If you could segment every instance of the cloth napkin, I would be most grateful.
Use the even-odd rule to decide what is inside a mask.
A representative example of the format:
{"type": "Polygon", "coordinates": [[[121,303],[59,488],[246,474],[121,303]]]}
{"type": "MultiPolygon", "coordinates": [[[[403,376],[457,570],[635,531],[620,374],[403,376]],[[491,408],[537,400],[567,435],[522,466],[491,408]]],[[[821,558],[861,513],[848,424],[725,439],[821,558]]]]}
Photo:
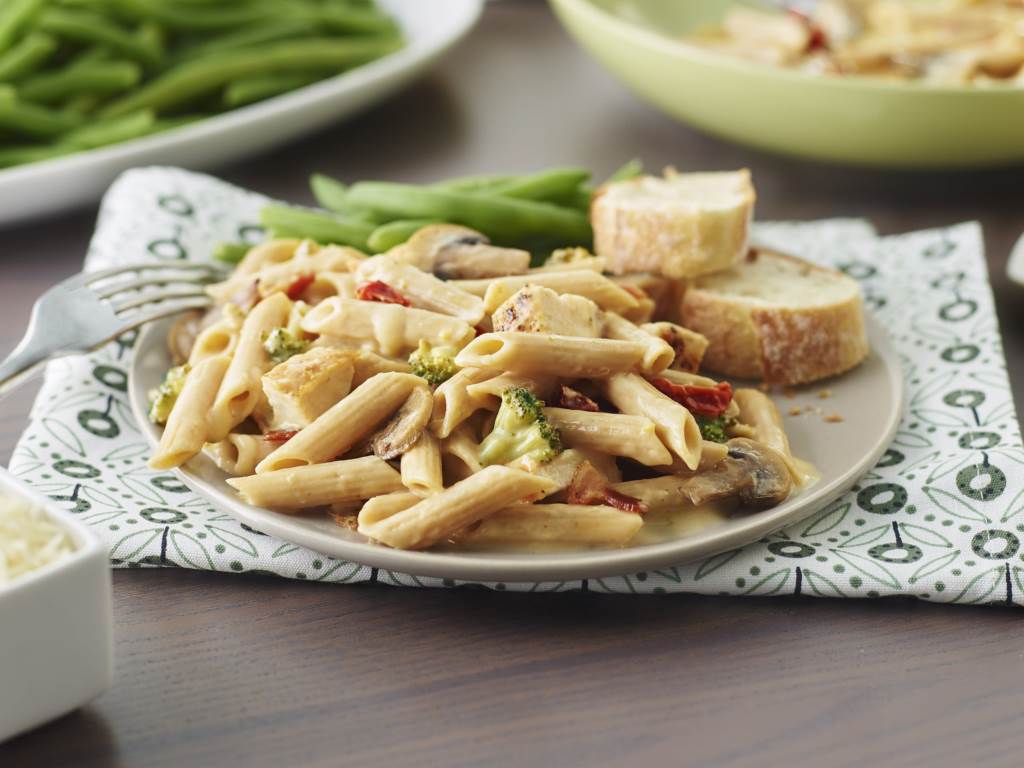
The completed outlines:
{"type": "MultiPolygon", "coordinates": [[[[691,564],[622,577],[556,583],[484,584],[488,588],[531,591],[588,590],[615,593],[690,592],[745,595],[803,594],[824,597],[910,596],[942,602],[1022,604],[1024,595],[1021,541],[1024,529],[1024,457],[987,276],[980,227],[973,223],[879,239],[864,221],[834,220],[817,222],[758,224],[755,240],[840,269],[860,281],[869,307],[889,332],[902,360],[907,386],[906,410],[891,448],[853,490],[801,522],[756,543],[691,564]]],[[[173,475],[146,468],[149,450],[130,414],[125,390],[134,339],[129,335],[91,355],[53,361],[11,463],[13,473],[71,509],[107,541],[114,567],[184,567],[236,573],[253,572],[336,583],[375,582],[405,586],[466,586],[464,582],[391,573],[331,558],[247,528],[192,492],[173,475]]],[[[106,195],[84,266],[94,270],[148,257],[206,259],[212,244],[224,240],[259,240],[258,210],[267,199],[203,175],[167,168],[145,168],[123,174],[106,195]]]]}

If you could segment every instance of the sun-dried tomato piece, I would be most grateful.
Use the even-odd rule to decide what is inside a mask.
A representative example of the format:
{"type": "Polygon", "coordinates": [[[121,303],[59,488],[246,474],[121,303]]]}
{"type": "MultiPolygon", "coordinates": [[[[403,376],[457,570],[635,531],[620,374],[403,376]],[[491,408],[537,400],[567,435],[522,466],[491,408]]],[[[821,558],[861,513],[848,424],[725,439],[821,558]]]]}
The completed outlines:
{"type": "Polygon", "coordinates": [[[798,20],[807,28],[809,35],[807,46],[805,52],[813,52],[819,50],[828,50],[829,48],[827,37],[823,29],[808,16],[802,12],[792,8],[787,9],[788,14],[798,20]]]}
{"type": "Polygon", "coordinates": [[[561,385],[561,391],[558,405],[563,408],[591,412],[597,412],[601,410],[596,402],[580,392],[572,388],[565,385],[561,385]]]}
{"type": "Polygon", "coordinates": [[[311,273],[308,273],[297,276],[286,289],[286,294],[288,298],[294,301],[298,300],[302,294],[315,280],[315,275],[311,273]]]}
{"type": "Polygon", "coordinates": [[[641,500],[610,488],[605,488],[604,493],[604,504],[625,511],[642,515],[648,511],[648,506],[641,500]]]}
{"type": "Polygon", "coordinates": [[[642,515],[648,511],[647,505],[640,500],[617,491],[608,487],[607,478],[588,461],[584,461],[577,468],[567,490],[567,500],[569,504],[590,505],[605,505],[642,515]]]}
{"type": "Polygon", "coordinates": [[[676,384],[662,377],[651,379],[652,384],[660,391],[682,405],[695,415],[715,417],[722,415],[732,401],[732,386],[727,382],[719,382],[715,387],[707,387],[676,384]]]}
{"type": "Polygon", "coordinates": [[[384,282],[375,280],[362,283],[356,290],[356,295],[358,299],[368,301],[397,304],[406,307],[411,307],[411,302],[391,286],[384,282]]]}
{"type": "Polygon", "coordinates": [[[266,441],[274,443],[285,443],[297,434],[299,430],[273,430],[264,434],[263,437],[266,441]]]}

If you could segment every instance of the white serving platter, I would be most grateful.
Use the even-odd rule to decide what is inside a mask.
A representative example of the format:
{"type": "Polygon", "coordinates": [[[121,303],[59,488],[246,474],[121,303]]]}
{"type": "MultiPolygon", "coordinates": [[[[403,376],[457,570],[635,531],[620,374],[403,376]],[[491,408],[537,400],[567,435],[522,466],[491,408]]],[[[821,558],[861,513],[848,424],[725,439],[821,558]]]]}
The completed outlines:
{"type": "Polygon", "coordinates": [[[21,222],[94,201],[120,172],[137,165],[172,164],[192,169],[205,169],[249,156],[311,132],[382,100],[424,72],[430,65],[472,29],[480,14],[483,0],[380,0],[380,5],[397,19],[408,42],[401,50],[366,65],[300,89],[173,130],[119,144],[0,171],[0,226],[21,222]]]}

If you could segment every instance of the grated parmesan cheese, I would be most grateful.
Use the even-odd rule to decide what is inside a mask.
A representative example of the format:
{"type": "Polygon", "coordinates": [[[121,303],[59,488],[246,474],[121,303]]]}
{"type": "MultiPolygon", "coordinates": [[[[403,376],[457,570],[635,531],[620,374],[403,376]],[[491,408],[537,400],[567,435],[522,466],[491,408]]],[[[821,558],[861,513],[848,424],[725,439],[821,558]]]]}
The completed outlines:
{"type": "Polygon", "coordinates": [[[43,511],[26,500],[0,493],[0,588],[28,573],[69,556],[75,549],[69,534],[49,520],[43,511]]]}

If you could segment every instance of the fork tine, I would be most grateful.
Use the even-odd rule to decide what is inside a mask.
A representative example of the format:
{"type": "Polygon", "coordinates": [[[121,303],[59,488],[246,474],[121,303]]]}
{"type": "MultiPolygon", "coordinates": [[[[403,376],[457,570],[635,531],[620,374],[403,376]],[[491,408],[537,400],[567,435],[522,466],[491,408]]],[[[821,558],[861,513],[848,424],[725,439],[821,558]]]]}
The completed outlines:
{"type": "Polygon", "coordinates": [[[219,265],[211,263],[185,262],[139,262],[93,272],[83,273],[75,278],[80,278],[80,285],[90,285],[98,281],[125,274],[156,270],[195,272],[204,272],[213,276],[226,276],[227,270],[219,265]]]}
{"type": "Polygon", "coordinates": [[[185,291],[146,294],[118,302],[112,302],[114,312],[119,315],[126,311],[152,304],[162,303],[169,300],[202,299],[206,305],[212,304],[212,299],[202,291],[193,290],[185,291]]]}
{"type": "Polygon", "coordinates": [[[108,299],[119,294],[149,287],[182,284],[207,285],[209,281],[205,276],[197,275],[185,277],[157,277],[141,279],[127,282],[119,282],[105,287],[92,289],[96,296],[101,299],[108,299]]]}
{"type": "Polygon", "coordinates": [[[190,301],[180,301],[173,304],[160,305],[155,309],[147,313],[139,313],[126,318],[124,323],[109,338],[113,338],[148,323],[162,318],[192,310],[209,308],[210,300],[192,300],[190,301]]]}

